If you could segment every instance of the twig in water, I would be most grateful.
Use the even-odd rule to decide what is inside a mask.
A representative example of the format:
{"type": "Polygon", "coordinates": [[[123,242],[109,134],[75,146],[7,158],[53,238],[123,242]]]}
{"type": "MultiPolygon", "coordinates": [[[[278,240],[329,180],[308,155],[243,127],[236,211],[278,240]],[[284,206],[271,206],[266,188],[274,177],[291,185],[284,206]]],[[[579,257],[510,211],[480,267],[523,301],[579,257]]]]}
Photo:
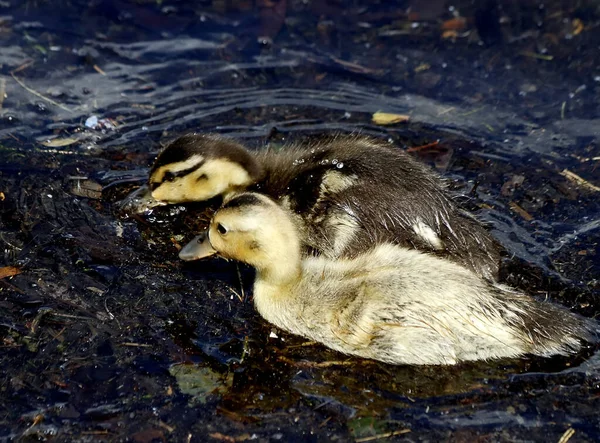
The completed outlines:
{"type": "Polygon", "coordinates": [[[565,168],[560,174],[577,185],[585,188],[592,191],[598,192],[600,191],[600,187],[596,186],[584,179],[578,175],[572,172],[565,168]]]}
{"type": "Polygon", "coordinates": [[[439,116],[443,115],[452,111],[456,108],[454,107],[450,107],[442,111],[437,114],[439,116]]]}
{"type": "Polygon", "coordinates": [[[437,140],[435,141],[424,145],[418,146],[414,146],[406,149],[406,152],[415,152],[424,150],[435,146],[439,144],[439,140],[437,140]]]}
{"type": "Polygon", "coordinates": [[[554,57],[551,55],[540,54],[528,51],[524,51],[520,53],[520,55],[546,61],[552,61],[554,57]]]}
{"type": "Polygon", "coordinates": [[[102,75],[106,76],[107,74],[97,65],[93,65],[94,70],[95,70],[102,75]]]}
{"type": "Polygon", "coordinates": [[[246,300],[244,288],[240,270],[239,265],[240,264],[236,263],[236,267],[238,279],[239,280],[242,297],[242,301],[244,301],[246,300]]]}
{"type": "Polygon", "coordinates": [[[568,428],[561,437],[558,442],[559,443],[567,443],[570,438],[575,434],[575,430],[572,428],[568,428]]]}
{"type": "Polygon", "coordinates": [[[409,433],[412,431],[409,429],[401,429],[403,430],[394,431],[386,433],[379,434],[372,436],[360,438],[355,440],[356,443],[362,443],[390,437],[404,434],[409,433]]]}
{"type": "Polygon", "coordinates": [[[107,304],[108,298],[105,298],[104,303],[105,309],[110,319],[110,320],[114,320],[117,324],[118,327],[121,328],[121,325],[118,319],[109,309],[107,304]]]}
{"type": "Polygon", "coordinates": [[[40,98],[45,101],[54,105],[66,111],[71,113],[73,111],[72,110],[65,106],[45,96],[30,88],[26,85],[19,79],[17,78],[13,72],[10,73],[12,77],[19,85],[32,94],[40,98]]]}
{"type": "Polygon", "coordinates": [[[5,93],[6,89],[5,90],[6,85],[6,81],[4,77],[0,78],[0,109],[2,109],[3,102],[5,97],[5,93]]]}
{"type": "Polygon", "coordinates": [[[319,369],[332,367],[337,366],[350,366],[356,363],[352,361],[326,361],[322,362],[300,361],[296,361],[292,359],[288,358],[284,356],[279,356],[278,360],[296,367],[309,368],[317,368],[319,369]]]}
{"type": "Polygon", "coordinates": [[[119,344],[122,346],[135,347],[143,347],[148,348],[153,346],[149,344],[144,344],[129,342],[124,342],[119,344]]]}
{"type": "Polygon", "coordinates": [[[231,287],[229,287],[229,288],[234,295],[238,298],[240,302],[243,302],[243,299],[241,295],[231,287]]]}
{"type": "Polygon", "coordinates": [[[12,71],[11,72],[15,74],[21,71],[26,69],[34,64],[36,62],[32,59],[29,59],[19,66],[12,71]]]}

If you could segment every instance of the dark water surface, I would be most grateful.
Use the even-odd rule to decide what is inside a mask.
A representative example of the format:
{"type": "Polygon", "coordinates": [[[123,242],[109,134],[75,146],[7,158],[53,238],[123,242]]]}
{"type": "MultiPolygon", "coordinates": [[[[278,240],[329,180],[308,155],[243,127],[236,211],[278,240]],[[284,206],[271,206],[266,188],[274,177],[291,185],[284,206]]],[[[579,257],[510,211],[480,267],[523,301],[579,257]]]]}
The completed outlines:
{"type": "Polygon", "coordinates": [[[408,15],[409,2],[325,1],[174,1],[126,0],[64,1],[0,0],[0,239],[3,261],[0,267],[0,440],[107,441],[409,441],[599,441],[600,433],[600,355],[593,346],[570,358],[507,360],[439,368],[393,366],[347,357],[271,328],[254,312],[250,299],[252,272],[219,259],[185,265],[177,259],[177,248],[207,222],[206,206],[171,207],[137,219],[119,214],[116,203],[141,183],[162,143],[188,130],[217,132],[241,138],[250,146],[279,143],[319,131],[356,131],[392,139],[443,173],[466,207],[485,220],[507,250],[502,279],[534,295],[561,303],[588,317],[600,314],[600,147],[600,4],[596,1],[560,1],[414,2],[408,15]],[[370,120],[376,111],[409,115],[408,123],[379,126],[370,120]]]}

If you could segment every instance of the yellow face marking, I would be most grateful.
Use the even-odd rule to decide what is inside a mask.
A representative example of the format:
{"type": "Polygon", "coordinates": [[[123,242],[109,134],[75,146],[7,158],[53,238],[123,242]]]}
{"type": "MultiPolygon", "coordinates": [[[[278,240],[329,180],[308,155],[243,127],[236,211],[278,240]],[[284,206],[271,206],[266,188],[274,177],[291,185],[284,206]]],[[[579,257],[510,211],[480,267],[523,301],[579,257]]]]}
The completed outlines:
{"type": "Polygon", "coordinates": [[[218,251],[222,256],[248,263],[263,273],[263,277],[275,280],[296,274],[299,270],[299,260],[300,246],[298,236],[293,224],[289,217],[277,204],[266,197],[254,194],[265,203],[229,208],[225,206],[218,211],[211,222],[209,230],[210,241],[214,249],[218,251]]]}
{"type": "MultiPolygon", "coordinates": [[[[177,203],[197,201],[204,201],[219,195],[230,192],[236,188],[245,187],[253,183],[247,171],[238,164],[224,159],[209,159],[197,169],[183,176],[175,178],[171,181],[162,181],[152,192],[152,197],[158,200],[170,203],[177,203]]],[[[150,179],[151,183],[158,183],[162,179],[167,171],[174,173],[188,169],[199,162],[191,162],[192,157],[184,162],[180,162],[158,168],[150,179]]]]}

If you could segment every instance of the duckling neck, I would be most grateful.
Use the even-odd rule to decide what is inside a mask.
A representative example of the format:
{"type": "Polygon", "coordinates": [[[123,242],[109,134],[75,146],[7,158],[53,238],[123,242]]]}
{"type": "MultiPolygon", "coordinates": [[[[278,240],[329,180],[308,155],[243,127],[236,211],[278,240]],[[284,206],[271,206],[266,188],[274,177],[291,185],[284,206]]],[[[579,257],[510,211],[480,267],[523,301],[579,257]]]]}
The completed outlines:
{"type": "Polygon", "coordinates": [[[257,252],[251,264],[257,269],[257,279],[267,284],[275,286],[283,286],[291,284],[298,280],[301,276],[302,270],[301,243],[298,228],[288,211],[271,201],[268,210],[261,215],[270,219],[270,224],[263,224],[259,234],[257,252]]]}
{"type": "Polygon", "coordinates": [[[265,266],[257,267],[257,280],[266,285],[280,287],[292,285],[300,279],[302,271],[301,270],[301,263],[299,250],[297,253],[289,251],[282,257],[275,260],[270,260],[265,266]]]}
{"type": "Polygon", "coordinates": [[[263,268],[258,268],[253,290],[254,298],[254,304],[257,310],[265,319],[278,326],[284,328],[290,323],[290,312],[293,318],[294,307],[297,303],[294,287],[301,282],[301,271],[299,261],[293,262],[286,261],[281,263],[277,266],[271,266],[263,268]]]}

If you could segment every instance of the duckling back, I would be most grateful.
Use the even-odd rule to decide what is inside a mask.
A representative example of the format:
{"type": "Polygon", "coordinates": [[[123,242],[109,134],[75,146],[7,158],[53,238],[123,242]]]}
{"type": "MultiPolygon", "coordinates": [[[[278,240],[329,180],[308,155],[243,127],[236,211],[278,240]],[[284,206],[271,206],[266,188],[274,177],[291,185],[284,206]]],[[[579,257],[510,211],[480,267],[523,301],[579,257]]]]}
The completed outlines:
{"type": "Polygon", "coordinates": [[[301,231],[300,235],[309,251],[315,251],[328,257],[353,257],[379,243],[392,243],[426,252],[432,252],[449,258],[490,280],[496,279],[499,263],[499,246],[479,222],[458,208],[444,189],[440,178],[425,165],[411,158],[408,154],[386,142],[369,137],[352,135],[337,135],[287,147],[276,152],[266,150],[257,153],[257,161],[265,167],[265,178],[252,188],[275,198],[294,214],[301,231]]]}
{"type": "Polygon", "coordinates": [[[550,303],[543,303],[503,286],[490,284],[466,269],[445,260],[396,246],[385,244],[353,259],[334,261],[321,257],[304,259],[301,279],[289,287],[273,287],[258,277],[255,288],[255,303],[258,310],[267,320],[284,329],[322,343],[341,352],[397,364],[452,364],[463,361],[522,356],[527,353],[543,356],[569,353],[580,349],[582,340],[592,340],[595,323],[550,303]]]}

